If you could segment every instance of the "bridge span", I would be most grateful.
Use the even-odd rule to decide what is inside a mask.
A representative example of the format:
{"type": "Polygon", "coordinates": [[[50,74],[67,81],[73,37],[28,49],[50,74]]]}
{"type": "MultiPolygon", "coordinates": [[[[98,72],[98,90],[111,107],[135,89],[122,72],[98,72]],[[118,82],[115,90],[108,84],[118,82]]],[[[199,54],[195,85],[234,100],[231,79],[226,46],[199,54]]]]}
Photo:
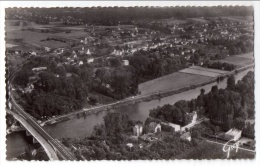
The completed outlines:
{"type": "Polygon", "coordinates": [[[58,159],[67,160],[76,160],[76,159],[73,153],[61,143],[48,134],[36,121],[35,119],[23,110],[19,104],[15,101],[13,96],[12,95],[10,89],[9,91],[9,101],[11,108],[10,110],[6,110],[10,113],[25,127],[42,146],[45,150],[50,160],[60,160],[58,159]]]}

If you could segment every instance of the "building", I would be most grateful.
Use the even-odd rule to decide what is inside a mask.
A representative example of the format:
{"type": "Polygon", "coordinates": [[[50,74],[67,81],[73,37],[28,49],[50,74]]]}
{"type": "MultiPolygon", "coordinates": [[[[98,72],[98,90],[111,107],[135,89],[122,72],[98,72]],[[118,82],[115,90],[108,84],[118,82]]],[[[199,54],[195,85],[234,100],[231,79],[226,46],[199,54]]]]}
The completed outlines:
{"type": "Polygon", "coordinates": [[[241,130],[233,129],[235,128],[231,129],[225,133],[224,138],[228,140],[232,140],[236,141],[240,139],[241,137],[242,131],[241,130]]]}
{"type": "Polygon", "coordinates": [[[154,122],[151,122],[149,125],[149,131],[150,133],[154,133],[161,132],[161,126],[158,122],[158,124],[154,122]]]}
{"type": "Polygon", "coordinates": [[[81,61],[80,60],[79,65],[83,65],[83,61],[81,61]]]}
{"type": "Polygon", "coordinates": [[[87,59],[87,62],[90,63],[94,62],[94,58],[91,58],[87,59]]]}
{"type": "Polygon", "coordinates": [[[123,64],[124,66],[128,66],[129,65],[129,61],[127,60],[123,60],[123,64]]]}
{"type": "Polygon", "coordinates": [[[187,132],[183,134],[179,137],[183,140],[191,141],[191,136],[190,132],[187,132]]]}
{"type": "Polygon", "coordinates": [[[134,126],[133,129],[133,135],[138,136],[140,136],[142,134],[143,130],[143,126],[139,124],[138,124],[134,126]]]}
{"type": "Polygon", "coordinates": [[[36,56],[37,54],[37,53],[33,51],[29,54],[31,54],[31,56],[36,56]]]}
{"type": "Polygon", "coordinates": [[[181,130],[181,129],[180,125],[175,124],[171,123],[167,124],[174,129],[174,132],[177,132],[181,130]]]}
{"type": "Polygon", "coordinates": [[[33,68],[32,71],[36,72],[40,71],[47,70],[47,67],[39,67],[37,68],[33,68]]]}
{"type": "Polygon", "coordinates": [[[45,49],[45,51],[49,52],[51,49],[48,47],[43,48],[45,49]]]}

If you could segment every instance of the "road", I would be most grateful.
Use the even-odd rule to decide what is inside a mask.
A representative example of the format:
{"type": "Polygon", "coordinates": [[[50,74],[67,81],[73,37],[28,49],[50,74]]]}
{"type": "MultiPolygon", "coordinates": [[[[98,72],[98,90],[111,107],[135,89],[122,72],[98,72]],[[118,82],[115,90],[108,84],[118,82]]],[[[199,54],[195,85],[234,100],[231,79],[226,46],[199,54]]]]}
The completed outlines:
{"type": "MultiPolygon", "coordinates": [[[[12,93],[9,93],[10,97],[10,101],[12,105],[12,111],[18,114],[22,119],[16,119],[20,121],[25,120],[26,122],[23,121],[23,123],[27,123],[27,125],[23,127],[29,129],[29,127],[31,132],[33,130],[30,128],[33,128],[34,134],[32,132],[31,134],[35,136],[35,137],[40,143],[43,142],[40,138],[39,138],[36,136],[43,137],[45,141],[45,145],[41,145],[46,148],[46,147],[49,149],[45,149],[51,151],[53,150],[48,148],[53,148],[53,149],[61,159],[66,160],[76,160],[76,159],[72,153],[63,145],[58,141],[49,135],[35,120],[18,105],[11,94],[12,93]],[[46,145],[47,142],[50,146],[46,145]]],[[[51,160],[57,160],[58,158],[53,155],[50,156],[50,153],[47,152],[48,155],[51,160]]]]}

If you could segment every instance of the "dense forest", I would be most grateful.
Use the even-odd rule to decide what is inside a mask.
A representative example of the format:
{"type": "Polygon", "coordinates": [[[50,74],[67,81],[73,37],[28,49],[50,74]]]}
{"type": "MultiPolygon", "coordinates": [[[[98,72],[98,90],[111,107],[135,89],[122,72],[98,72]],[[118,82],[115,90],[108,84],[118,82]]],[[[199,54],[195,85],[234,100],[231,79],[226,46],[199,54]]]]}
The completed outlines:
{"type": "Polygon", "coordinates": [[[103,7],[81,8],[6,8],[6,19],[12,19],[14,15],[21,14],[28,16],[30,20],[39,20],[37,19],[40,15],[43,21],[46,17],[44,16],[50,16],[54,17],[61,18],[71,17],[75,19],[80,19],[87,23],[88,21],[95,24],[108,25],[117,25],[119,21],[122,23],[127,23],[131,22],[135,20],[160,19],[164,19],[173,17],[179,19],[183,19],[191,17],[210,17],[233,16],[253,16],[253,7],[237,6],[224,6],[206,7],[179,6],[175,7],[129,7],[125,8],[121,7],[103,7]]]}

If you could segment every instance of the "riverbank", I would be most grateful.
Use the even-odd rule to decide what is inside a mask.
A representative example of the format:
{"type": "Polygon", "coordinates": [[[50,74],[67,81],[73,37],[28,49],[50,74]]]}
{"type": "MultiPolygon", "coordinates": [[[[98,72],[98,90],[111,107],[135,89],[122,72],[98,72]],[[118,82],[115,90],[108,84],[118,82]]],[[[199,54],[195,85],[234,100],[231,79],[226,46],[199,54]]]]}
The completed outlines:
{"type": "Polygon", "coordinates": [[[119,107],[128,105],[136,103],[151,101],[151,100],[158,99],[169,96],[193,89],[204,86],[205,85],[219,81],[219,79],[223,79],[231,75],[233,75],[243,71],[251,68],[254,67],[254,64],[249,64],[251,65],[244,66],[236,69],[227,73],[221,75],[221,76],[213,78],[208,81],[202,82],[204,83],[195,84],[188,86],[180,87],[182,88],[172,89],[167,91],[157,92],[152,94],[146,95],[139,95],[124,99],[110,104],[98,106],[91,108],[88,109],[84,108],[82,110],[73,112],[68,114],[53,118],[48,120],[41,123],[41,126],[53,124],[61,122],[75,118],[79,116],[87,116],[89,115],[98,113],[102,111],[108,111],[119,107]]]}

